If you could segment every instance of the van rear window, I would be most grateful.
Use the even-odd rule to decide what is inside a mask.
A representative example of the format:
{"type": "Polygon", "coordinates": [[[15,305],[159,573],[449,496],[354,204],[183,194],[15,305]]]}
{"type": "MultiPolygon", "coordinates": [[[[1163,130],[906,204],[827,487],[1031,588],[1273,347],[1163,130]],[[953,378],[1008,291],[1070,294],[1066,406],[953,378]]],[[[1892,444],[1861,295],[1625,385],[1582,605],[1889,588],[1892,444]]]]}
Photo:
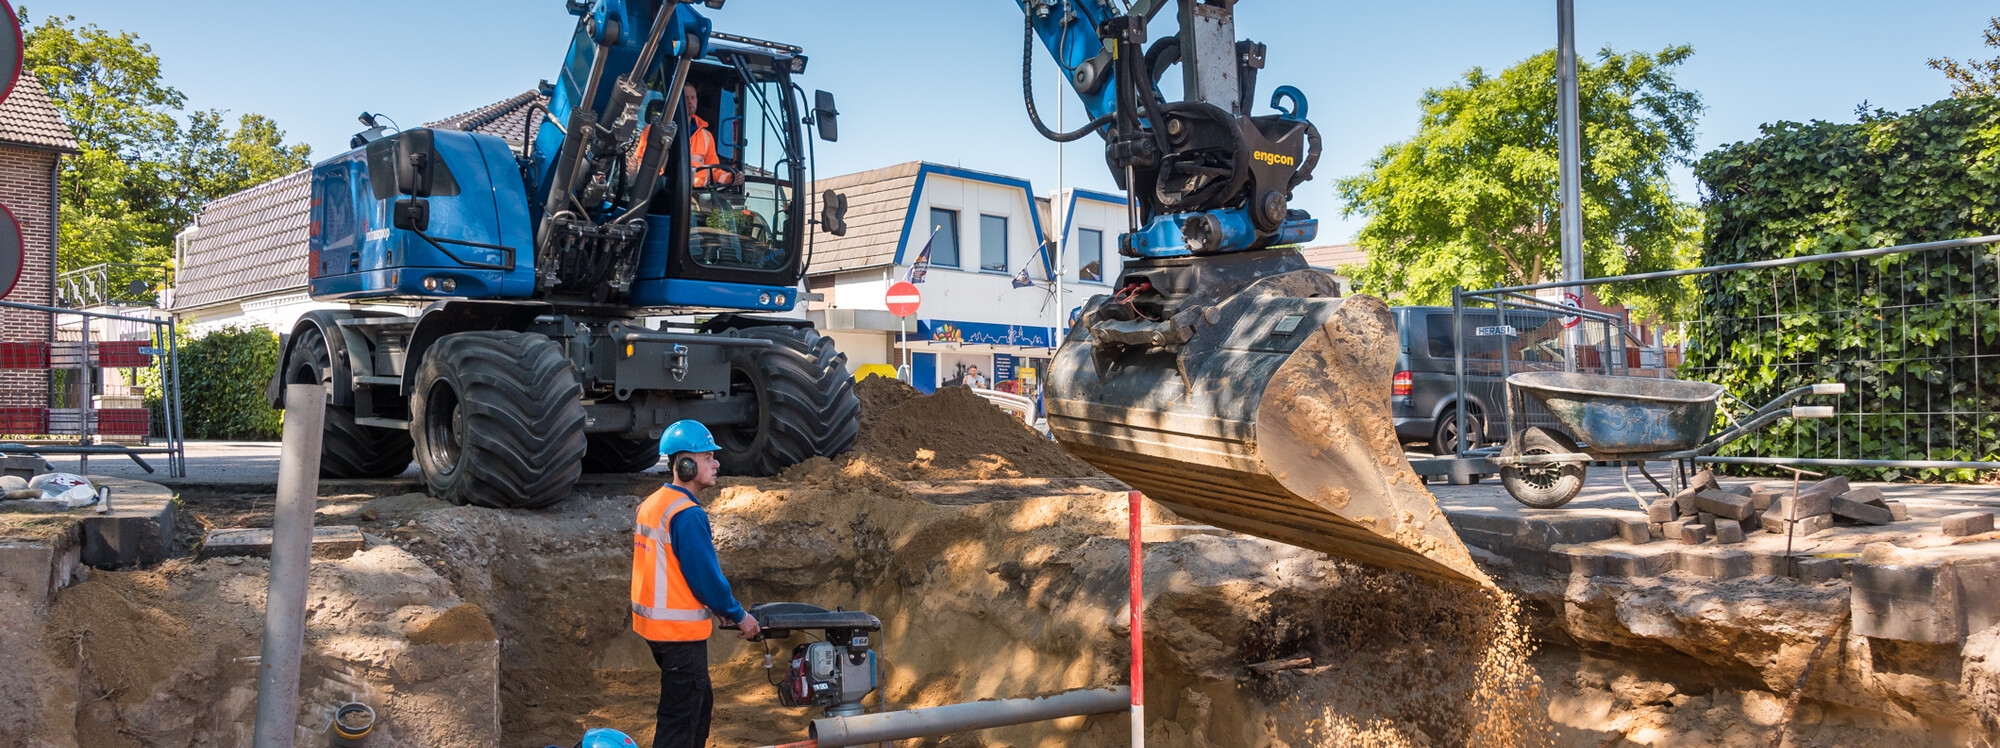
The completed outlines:
{"type": "MultiPolygon", "coordinates": [[[[1500,360],[1503,340],[1512,340],[1509,360],[1529,362],[1560,361],[1560,350],[1558,346],[1562,329],[1559,317],[1547,313],[1510,311],[1506,316],[1509,324],[1516,328],[1517,335],[1510,338],[1494,335],[1483,336],[1473,334],[1477,327],[1496,326],[1496,315],[1490,312],[1464,314],[1467,345],[1466,358],[1470,360],[1500,360]]],[[[1453,314],[1445,312],[1426,315],[1426,331],[1428,355],[1435,359],[1451,359],[1455,358],[1454,337],[1451,333],[1453,314]]]]}

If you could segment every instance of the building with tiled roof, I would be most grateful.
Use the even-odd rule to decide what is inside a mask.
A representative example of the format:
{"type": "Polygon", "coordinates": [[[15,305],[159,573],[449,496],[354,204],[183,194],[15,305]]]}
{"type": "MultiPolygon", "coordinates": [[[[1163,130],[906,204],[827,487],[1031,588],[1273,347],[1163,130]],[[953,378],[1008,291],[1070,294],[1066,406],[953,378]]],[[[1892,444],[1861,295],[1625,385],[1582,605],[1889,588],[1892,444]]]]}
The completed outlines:
{"type": "Polygon", "coordinates": [[[1086,190],[1065,191],[1056,210],[1023,179],[926,162],[911,162],[817,180],[811,194],[834,191],[847,196],[846,236],[816,235],[806,285],[821,298],[808,302],[807,316],[848,355],[850,366],[910,364],[913,384],[924,390],[955,382],[976,365],[989,382],[1011,381],[1029,368],[1040,370],[1050,356],[1069,312],[1092,296],[1107,293],[1121,266],[1115,239],[1127,226],[1125,199],[1086,190]],[[907,280],[928,244],[931,259],[919,288],[923,301],[915,317],[904,321],[887,312],[886,291],[892,283],[907,280]]]}
{"type": "MultiPolygon", "coordinates": [[[[64,156],[79,153],[79,144],[39,81],[31,73],[20,76],[4,102],[0,102],[0,202],[19,227],[22,243],[22,261],[17,280],[10,288],[0,288],[6,301],[53,307],[58,213],[54,198],[64,156]]],[[[47,378],[41,371],[0,371],[0,407],[48,407],[47,378]]],[[[53,316],[42,312],[9,309],[0,311],[0,342],[48,342],[54,338],[53,316]]]]}
{"type": "MultiPolygon", "coordinates": [[[[311,169],[305,169],[210,202],[176,239],[176,279],[165,305],[187,326],[197,329],[256,323],[287,332],[299,316],[312,309],[345,307],[311,301],[307,292],[307,237],[311,169]]],[[[520,152],[529,122],[538,120],[547,98],[532,90],[507,99],[424,125],[433,128],[479,132],[502,137],[520,152]]]]}

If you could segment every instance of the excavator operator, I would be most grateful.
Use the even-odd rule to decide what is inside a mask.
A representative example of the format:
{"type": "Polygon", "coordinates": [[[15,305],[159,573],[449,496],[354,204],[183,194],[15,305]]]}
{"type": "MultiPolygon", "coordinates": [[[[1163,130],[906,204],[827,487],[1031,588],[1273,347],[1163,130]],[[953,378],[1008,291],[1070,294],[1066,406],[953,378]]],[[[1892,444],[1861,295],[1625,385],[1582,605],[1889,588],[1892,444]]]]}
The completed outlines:
{"type": "Polygon", "coordinates": [[[697,114],[699,101],[698,92],[694,85],[688,84],[683,87],[684,108],[688,114],[691,127],[689,141],[693,186],[699,188],[732,184],[735,176],[722,164],[717,151],[716,140],[708,122],[697,114]]]}

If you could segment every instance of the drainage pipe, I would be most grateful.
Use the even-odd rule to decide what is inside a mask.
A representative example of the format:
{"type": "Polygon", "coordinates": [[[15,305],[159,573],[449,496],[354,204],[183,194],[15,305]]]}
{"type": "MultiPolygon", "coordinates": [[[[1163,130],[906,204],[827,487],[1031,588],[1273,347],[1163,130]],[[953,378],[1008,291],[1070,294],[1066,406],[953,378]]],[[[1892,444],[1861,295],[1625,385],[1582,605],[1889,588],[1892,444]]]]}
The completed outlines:
{"type": "Polygon", "coordinates": [[[1129,707],[1130,689],[1122,686],[1072,690],[1048,696],[983,701],[868,715],[815,719],[811,725],[811,736],[819,748],[843,748],[871,743],[930,737],[975,730],[1080,716],[1124,711],[1129,707]]]}
{"type": "Polygon", "coordinates": [[[272,540],[253,738],[253,748],[294,748],[299,708],[299,672],[306,613],[307,591],[326,392],[325,387],[314,384],[289,384],[286,389],[283,436],[272,525],[272,540]]]}

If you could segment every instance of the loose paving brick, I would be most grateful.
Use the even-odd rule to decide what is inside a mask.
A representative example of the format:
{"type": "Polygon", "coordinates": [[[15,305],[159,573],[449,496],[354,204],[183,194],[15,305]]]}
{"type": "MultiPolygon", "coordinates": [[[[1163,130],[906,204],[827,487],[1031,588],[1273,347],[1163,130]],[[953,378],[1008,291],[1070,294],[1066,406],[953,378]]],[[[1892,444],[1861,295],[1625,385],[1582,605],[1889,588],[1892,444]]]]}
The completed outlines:
{"type": "Polygon", "coordinates": [[[1710,530],[1707,526],[1695,524],[1682,525],[1679,537],[1680,543],[1684,545],[1698,545],[1704,542],[1709,538],[1710,530]]]}
{"type": "Polygon", "coordinates": [[[1716,539],[1719,544],[1737,544],[1745,541],[1745,533],[1741,524],[1734,520],[1719,520],[1715,527],[1716,539]]]}
{"type": "Polygon", "coordinates": [[[1814,492],[1807,490],[1795,496],[1791,495],[1780,496],[1777,501],[1773,503],[1772,508],[1778,510],[1779,518],[1803,518],[1831,512],[1831,499],[1837,494],[1822,492],[1814,492]]]}
{"type": "Polygon", "coordinates": [[[1868,486],[1857,488],[1842,494],[1839,498],[1883,508],[1887,508],[1886,500],[1879,488],[1868,486]]]}
{"type": "Polygon", "coordinates": [[[1898,501],[1884,501],[1885,507],[1891,511],[1892,516],[1895,521],[1902,521],[1908,519],[1908,509],[1906,505],[1898,501]]]}
{"type": "Polygon", "coordinates": [[[1647,508],[1648,521],[1655,523],[1665,523],[1677,519],[1678,513],[1678,503],[1672,498],[1663,498],[1651,502],[1647,508]]]}
{"type": "Polygon", "coordinates": [[[1887,525],[1894,521],[1893,514],[1886,508],[1852,500],[1844,496],[1832,499],[1831,506],[1834,515],[1868,524],[1879,525],[1887,525]]]}
{"type": "Polygon", "coordinates": [[[1964,512],[1947,516],[1942,519],[1942,530],[1944,535],[1957,537],[1973,535],[1992,531],[1994,527],[1994,518],[1990,512],[1964,512]]]}
{"type": "Polygon", "coordinates": [[[1621,538],[1626,542],[1634,544],[1646,544],[1652,542],[1652,536],[1648,523],[1638,519],[1620,519],[1618,525],[1618,531],[1621,538]]]}
{"type": "Polygon", "coordinates": [[[1696,497],[1696,506],[1699,511],[1732,520],[1739,520],[1749,516],[1752,511],[1752,501],[1749,496],[1725,491],[1711,489],[1700,492],[1696,497]]]}
{"type": "Polygon", "coordinates": [[[1829,499],[1848,492],[1853,489],[1846,477],[1835,477],[1821,480],[1799,490],[1800,497],[1818,497],[1823,496],[1829,499]]]}
{"type": "Polygon", "coordinates": [[[1717,515],[1710,512],[1699,512],[1697,515],[1697,524],[1711,528],[1713,528],[1717,520],[1717,515]]]}

